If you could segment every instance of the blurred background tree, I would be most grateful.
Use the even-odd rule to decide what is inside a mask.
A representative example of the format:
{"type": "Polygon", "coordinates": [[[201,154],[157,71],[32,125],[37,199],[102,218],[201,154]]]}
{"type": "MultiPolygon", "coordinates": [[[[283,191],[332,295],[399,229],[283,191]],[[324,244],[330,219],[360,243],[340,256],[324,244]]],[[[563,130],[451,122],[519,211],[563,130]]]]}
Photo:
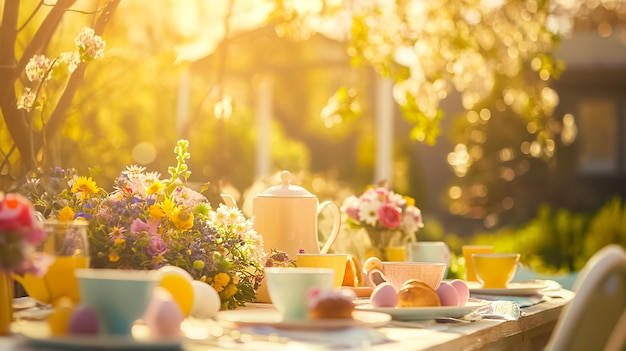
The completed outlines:
{"type": "Polygon", "coordinates": [[[1,0],[2,18],[0,33],[0,104],[3,118],[0,124],[0,191],[16,188],[26,172],[38,167],[74,167],[84,174],[90,172],[105,189],[127,164],[141,164],[164,174],[171,161],[171,149],[179,137],[190,140],[192,182],[211,182],[214,194],[226,189],[243,196],[255,182],[283,168],[298,172],[308,189],[341,202],[347,191],[333,191],[341,186],[357,194],[373,180],[377,126],[375,118],[381,78],[393,81],[392,97],[397,105],[386,118],[393,119],[393,188],[416,199],[428,219],[440,219],[445,228],[432,230],[467,235],[481,229],[521,223],[537,215],[540,203],[550,202],[563,207],[571,183],[564,182],[574,166],[576,139],[566,139],[576,127],[564,111],[556,110],[560,99],[553,82],[567,68],[553,55],[563,37],[572,31],[580,16],[601,10],[623,23],[626,5],[619,1],[535,1],[519,0],[497,1],[435,0],[424,1],[296,0],[161,0],[157,1],[61,0],[56,2],[1,0]],[[48,108],[26,112],[15,108],[26,82],[23,69],[33,53],[56,55],[69,45],[77,30],[84,26],[94,26],[107,42],[104,58],[48,86],[48,108]],[[270,138],[270,173],[259,174],[256,167],[259,140],[270,138]],[[271,104],[271,122],[267,130],[259,130],[258,109],[263,103],[271,104]],[[262,101],[262,84],[269,84],[270,97],[262,101]]]}

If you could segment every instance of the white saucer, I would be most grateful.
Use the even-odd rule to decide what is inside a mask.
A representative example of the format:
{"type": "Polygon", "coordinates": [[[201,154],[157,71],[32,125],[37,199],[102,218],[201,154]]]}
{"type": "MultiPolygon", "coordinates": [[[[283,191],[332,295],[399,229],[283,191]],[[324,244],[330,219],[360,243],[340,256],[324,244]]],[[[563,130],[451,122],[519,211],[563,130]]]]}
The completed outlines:
{"type": "Polygon", "coordinates": [[[477,310],[490,304],[490,301],[472,299],[464,306],[444,306],[422,307],[374,307],[368,304],[356,306],[358,310],[379,312],[391,315],[393,319],[402,320],[426,320],[447,317],[459,318],[467,315],[477,310]]]}
{"type": "Polygon", "coordinates": [[[30,297],[21,297],[17,298],[14,298],[12,302],[12,306],[14,311],[19,311],[35,307],[37,306],[37,301],[30,297]]]}
{"type": "Polygon", "coordinates": [[[133,336],[101,335],[74,335],[52,336],[46,322],[31,322],[29,323],[17,323],[15,332],[27,342],[31,345],[37,346],[61,348],[66,349],[85,349],[92,350],[96,349],[117,350],[180,350],[182,343],[182,337],[174,338],[152,338],[149,334],[146,325],[135,325],[133,328],[133,336]]]}
{"type": "Polygon", "coordinates": [[[231,323],[240,326],[269,326],[278,329],[301,330],[335,330],[356,327],[379,327],[388,323],[392,318],[387,314],[374,312],[360,311],[353,311],[353,319],[328,319],[293,321],[281,321],[281,317],[278,311],[265,309],[267,310],[236,310],[219,312],[217,315],[217,321],[231,323]]]}
{"type": "Polygon", "coordinates": [[[471,294],[495,295],[506,296],[528,296],[537,294],[550,286],[546,280],[533,280],[531,281],[524,281],[512,282],[507,285],[507,288],[483,288],[481,284],[477,282],[467,282],[471,294]]]}

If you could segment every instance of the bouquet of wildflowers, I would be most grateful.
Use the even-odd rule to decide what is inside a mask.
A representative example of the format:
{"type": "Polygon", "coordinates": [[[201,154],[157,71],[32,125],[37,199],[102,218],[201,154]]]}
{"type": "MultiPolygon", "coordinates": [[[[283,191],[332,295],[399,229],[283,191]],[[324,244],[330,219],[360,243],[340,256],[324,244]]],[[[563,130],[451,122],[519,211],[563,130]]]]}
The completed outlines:
{"type": "Polygon", "coordinates": [[[19,194],[13,193],[4,194],[0,192],[0,271],[22,273],[40,273],[43,268],[35,257],[35,247],[45,239],[45,233],[41,226],[41,223],[36,219],[34,210],[29,200],[19,194]]]}
{"type": "Polygon", "coordinates": [[[185,186],[190,173],[185,162],[191,156],[187,151],[188,141],[180,140],[175,148],[177,166],[168,168],[170,179],[161,179],[158,173],[145,171],[144,167],[128,166],[115,181],[113,191],[107,192],[97,186],[91,177],[79,176],[72,170],[55,169],[47,176],[35,176],[28,179],[25,190],[45,216],[65,220],[85,219],[90,222],[89,239],[92,268],[157,269],[165,265],[174,265],[185,269],[196,279],[212,285],[220,295],[223,309],[232,309],[254,300],[262,278],[265,258],[262,239],[252,228],[252,221],[246,218],[237,208],[221,205],[215,210],[203,195],[185,186]]]}
{"type": "Polygon", "coordinates": [[[346,220],[349,226],[353,228],[362,228],[366,229],[371,240],[374,245],[383,246],[389,246],[391,238],[385,239],[386,242],[381,242],[381,232],[387,232],[392,231],[403,234],[394,239],[398,245],[406,241],[415,241],[415,233],[424,226],[420,209],[416,207],[414,199],[409,197],[398,194],[382,186],[368,187],[364,193],[359,196],[350,196],[342,203],[342,210],[346,215],[346,220]]]}

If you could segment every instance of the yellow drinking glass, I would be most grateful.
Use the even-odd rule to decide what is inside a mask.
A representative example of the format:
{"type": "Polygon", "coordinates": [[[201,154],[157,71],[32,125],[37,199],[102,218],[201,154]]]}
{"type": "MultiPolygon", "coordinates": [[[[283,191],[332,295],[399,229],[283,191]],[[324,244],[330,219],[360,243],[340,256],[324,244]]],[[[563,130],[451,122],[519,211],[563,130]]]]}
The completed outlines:
{"type": "Polygon", "coordinates": [[[80,294],[77,280],[74,274],[75,268],[89,268],[89,257],[87,233],[88,222],[84,221],[58,221],[46,220],[43,226],[47,236],[45,241],[38,248],[38,253],[51,258],[52,262],[48,267],[46,273],[41,277],[28,273],[22,276],[14,275],[15,279],[23,286],[29,296],[43,303],[52,303],[61,297],[68,297],[75,303],[80,303],[80,294]]]}
{"type": "Polygon", "coordinates": [[[472,259],[472,254],[479,253],[493,253],[493,246],[489,245],[463,245],[462,248],[462,253],[465,261],[466,279],[468,281],[478,281],[475,273],[473,264],[472,259]]]}

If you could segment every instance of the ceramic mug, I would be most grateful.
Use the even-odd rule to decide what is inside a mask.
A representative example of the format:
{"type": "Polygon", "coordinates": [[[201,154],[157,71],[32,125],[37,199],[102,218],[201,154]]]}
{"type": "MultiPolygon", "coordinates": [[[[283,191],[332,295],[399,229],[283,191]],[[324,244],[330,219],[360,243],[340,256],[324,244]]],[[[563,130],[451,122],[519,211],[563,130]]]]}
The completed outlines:
{"type": "Polygon", "coordinates": [[[407,248],[408,260],[412,262],[426,262],[443,263],[447,265],[446,272],[444,275],[446,278],[450,262],[450,250],[444,241],[419,241],[417,242],[411,242],[407,244],[407,248]]]}

